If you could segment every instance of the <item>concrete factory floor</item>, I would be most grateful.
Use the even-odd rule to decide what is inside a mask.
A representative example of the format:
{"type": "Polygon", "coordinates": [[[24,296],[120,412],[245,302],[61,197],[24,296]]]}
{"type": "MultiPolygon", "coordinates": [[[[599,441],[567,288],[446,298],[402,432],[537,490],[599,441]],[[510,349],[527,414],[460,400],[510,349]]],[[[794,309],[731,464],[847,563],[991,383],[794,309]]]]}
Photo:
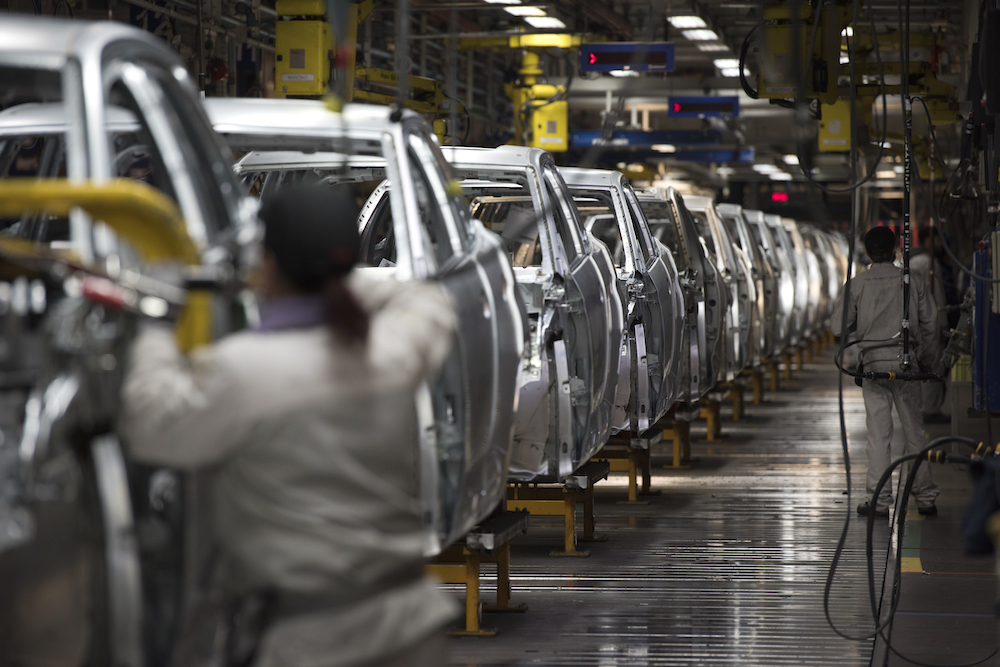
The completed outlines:
{"type": "MultiPolygon", "coordinates": [[[[524,614],[484,613],[482,625],[499,629],[494,638],[456,638],[451,642],[453,666],[539,665],[883,665],[913,665],[889,651],[885,639],[852,641],[837,636],[824,620],[823,588],[846,513],[852,518],[846,544],[830,599],[831,616],[839,631],[855,637],[871,633],[873,625],[866,575],[865,523],[854,512],[864,499],[865,453],[865,413],[860,389],[845,379],[845,407],[852,466],[853,496],[847,498],[839,431],[836,370],[828,350],[755,407],[748,400],[744,421],[732,422],[730,409],[723,405],[722,439],[708,444],[703,420],[692,425],[692,467],[681,470],[664,469],[670,453],[666,444],[654,447],[652,489],[647,505],[623,505],[628,477],[618,472],[596,486],[596,532],[609,540],[579,545],[591,552],[590,558],[553,558],[548,554],[562,543],[562,521],[533,517],[528,533],[511,542],[512,602],[530,605],[524,614]]],[[[920,517],[911,503],[903,547],[906,559],[899,610],[888,636],[895,650],[924,664],[963,665],[989,656],[997,645],[993,559],[962,556],[958,530],[971,487],[966,467],[952,464],[932,468],[941,490],[938,517],[920,517]]],[[[881,598],[890,532],[886,521],[875,528],[875,587],[881,598]]],[[[491,565],[483,566],[483,598],[491,603],[496,589],[491,565]]],[[[927,429],[935,437],[949,432],[946,424],[927,429]]],[[[981,664],[1000,665],[996,654],[981,664]]]]}

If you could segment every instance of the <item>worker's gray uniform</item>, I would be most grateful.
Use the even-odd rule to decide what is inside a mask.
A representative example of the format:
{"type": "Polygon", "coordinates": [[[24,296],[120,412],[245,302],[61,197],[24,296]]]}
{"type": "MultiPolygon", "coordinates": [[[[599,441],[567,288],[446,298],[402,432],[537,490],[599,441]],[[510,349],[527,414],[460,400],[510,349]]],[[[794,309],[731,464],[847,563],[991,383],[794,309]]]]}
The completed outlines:
{"type": "MultiPolygon", "coordinates": [[[[936,339],[939,346],[944,343],[949,329],[948,325],[947,304],[940,263],[934,255],[922,247],[919,252],[915,252],[910,261],[911,277],[912,283],[921,282],[927,290],[936,315],[936,339]]],[[[923,409],[924,414],[937,414],[941,412],[945,396],[945,382],[926,382],[921,384],[923,409]]],[[[938,355],[929,369],[943,376],[947,370],[938,355]]]]}
{"type": "MultiPolygon", "coordinates": [[[[901,270],[890,263],[877,263],[850,281],[850,302],[847,312],[847,333],[856,328],[857,339],[869,343],[859,343],[864,370],[878,372],[899,372],[900,332],[903,308],[901,270]]],[[[920,383],[897,380],[866,380],[862,382],[867,422],[867,451],[868,465],[866,489],[870,499],[882,474],[891,462],[890,444],[893,432],[892,409],[895,405],[903,430],[906,454],[915,453],[925,445],[920,383]]],[[[921,281],[913,281],[910,287],[910,329],[913,356],[926,368],[937,354],[934,308],[921,281]]],[[[912,491],[920,507],[932,506],[939,492],[933,481],[927,464],[920,466],[912,491]]],[[[831,318],[831,326],[834,333],[840,336],[844,297],[842,291],[831,318]]],[[[892,505],[891,484],[886,484],[877,503],[877,510],[883,510],[892,505]]]]}
{"type": "Polygon", "coordinates": [[[139,460],[181,468],[212,466],[215,470],[211,508],[218,541],[234,567],[229,585],[235,592],[278,591],[285,600],[321,600],[304,613],[281,616],[265,634],[255,667],[337,667],[349,665],[438,665],[445,660],[442,628],[453,616],[454,602],[422,574],[425,541],[417,497],[415,389],[441,365],[451,345],[457,317],[446,293],[436,284],[373,279],[354,273],[349,285],[372,317],[366,347],[349,347],[332,336],[328,325],[239,333],[183,358],[168,330],[146,330],[135,342],[124,387],[124,430],[131,453],[139,460]]]}

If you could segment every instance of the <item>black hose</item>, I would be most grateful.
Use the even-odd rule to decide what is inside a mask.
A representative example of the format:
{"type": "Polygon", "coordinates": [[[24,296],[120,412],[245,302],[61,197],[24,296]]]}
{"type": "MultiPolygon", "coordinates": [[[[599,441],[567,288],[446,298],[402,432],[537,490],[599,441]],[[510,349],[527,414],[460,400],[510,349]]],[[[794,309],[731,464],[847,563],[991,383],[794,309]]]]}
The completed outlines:
{"type": "Polygon", "coordinates": [[[745,65],[752,37],[761,25],[759,22],[750,31],[747,35],[741,47],[739,59],[739,76],[742,88],[747,95],[752,99],[759,99],[759,92],[751,87],[745,75],[745,65]]]}

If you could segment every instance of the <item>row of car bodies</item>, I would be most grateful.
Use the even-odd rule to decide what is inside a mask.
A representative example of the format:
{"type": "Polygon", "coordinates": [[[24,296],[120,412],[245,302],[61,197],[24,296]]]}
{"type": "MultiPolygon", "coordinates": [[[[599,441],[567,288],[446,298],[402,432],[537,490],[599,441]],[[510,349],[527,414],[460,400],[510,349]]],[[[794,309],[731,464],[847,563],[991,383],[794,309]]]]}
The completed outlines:
{"type": "MultiPolygon", "coordinates": [[[[515,147],[442,149],[424,120],[411,112],[352,105],[335,114],[319,102],[286,100],[206,100],[202,104],[182,63],[158,38],[118,24],[8,19],[0,29],[0,93],[32,102],[0,111],[0,177],[19,175],[92,184],[127,178],[144,181],[176,202],[201,264],[241,277],[254,268],[259,231],[254,202],[290,183],[310,182],[351,188],[360,203],[363,271],[389,279],[438,281],[452,296],[460,321],[451,354],[438,375],[415,395],[420,424],[415,448],[428,554],[436,554],[494,511],[509,481],[562,481],[597,453],[615,432],[644,433],[679,403],[689,403],[821,330],[839,285],[838,266],[823,256],[844,246],[819,231],[771,216],[713,206],[708,198],[685,198],[672,189],[636,193],[620,172],[559,168],[544,150],[515,147]],[[36,163],[20,164],[27,146],[36,149],[36,163]]],[[[172,562],[192,587],[200,571],[188,526],[203,514],[196,493],[167,494],[172,471],[142,470],[130,462],[114,431],[114,399],[98,421],[67,386],[87,385],[99,371],[104,384],[120,382],[121,363],[80,353],[74,361],[58,350],[52,334],[80,312],[55,305],[82,301],[67,289],[53,291],[41,313],[6,308],[9,348],[26,352],[1,359],[3,374],[29,379],[4,390],[0,474],[0,535],[22,535],[0,543],[0,581],[8,594],[0,605],[0,650],[53,663],[91,650],[91,662],[142,665],[178,629],[178,599],[149,593],[164,574],[143,580],[147,562],[172,562]],[[15,612],[68,571],[78,572],[70,586],[81,603],[44,632],[27,631],[15,612]],[[156,548],[130,537],[146,519],[186,537],[156,548]],[[39,638],[59,633],[102,634],[103,639],[56,647],[39,638]],[[24,481],[43,478],[54,462],[72,473],[38,488],[24,481]],[[26,513],[35,517],[33,530],[24,530],[26,513]],[[101,573],[78,563],[104,563],[101,573]]],[[[38,242],[113,280],[139,279],[148,267],[142,253],[81,210],[64,219],[28,214],[6,222],[2,234],[38,242]]],[[[217,337],[255,322],[256,302],[249,288],[212,295],[212,334],[217,337]]],[[[132,327],[101,328],[107,309],[85,309],[84,337],[115,333],[114,350],[125,350],[132,327]]],[[[198,484],[177,472],[189,491],[198,484]]]]}

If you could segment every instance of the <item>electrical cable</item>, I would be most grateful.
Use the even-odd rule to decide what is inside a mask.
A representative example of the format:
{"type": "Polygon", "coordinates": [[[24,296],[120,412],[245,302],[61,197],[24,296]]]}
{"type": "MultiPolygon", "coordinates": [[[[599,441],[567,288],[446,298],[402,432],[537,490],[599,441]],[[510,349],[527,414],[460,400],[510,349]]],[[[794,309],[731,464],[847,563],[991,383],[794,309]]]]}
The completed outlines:
{"type": "MultiPolygon", "coordinates": [[[[906,510],[918,470],[925,461],[969,463],[971,458],[952,455],[939,451],[936,459],[931,458],[931,452],[949,442],[957,442],[977,451],[977,444],[973,439],[960,436],[946,436],[936,439],[917,452],[897,458],[883,473],[872,495],[871,503],[875,502],[896,468],[908,461],[915,461],[908,474],[902,493],[897,493],[896,511],[894,516],[896,523],[896,545],[902,545],[905,532],[906,510]]],[[[897,547],[894,571],[894,586],[888,614],[884,623],[879,626],[878,631],[886,641],[888,648],[906,660],[911,660],[892,647],[891,642],[883,633],[884,629],[890,626],[896,613],[901,595],[900,579],[902,567],[902,549],[897,547]]],[[[869,512],[866,533],[866,556],[868,571],[869,594],[875,609],[874,596],[873,538],[874,522],[874,512],[869,512]]],[[[996,655],[1000,649],[995,649],[991,654],[977,661],[960,665],[943,666],[920,663],[924,667],[971,667],[982,663],[996,655]]]]}
{"type": "Polygon", "coordinates": [[[745,65],[752,37],[761,25],[759,22],[748,33],[741,47],[739,59],[739,76],[742,88],[747,95],[752,99],[759,99],[759,92],[751,87],[745,75],[745,65]]]}

